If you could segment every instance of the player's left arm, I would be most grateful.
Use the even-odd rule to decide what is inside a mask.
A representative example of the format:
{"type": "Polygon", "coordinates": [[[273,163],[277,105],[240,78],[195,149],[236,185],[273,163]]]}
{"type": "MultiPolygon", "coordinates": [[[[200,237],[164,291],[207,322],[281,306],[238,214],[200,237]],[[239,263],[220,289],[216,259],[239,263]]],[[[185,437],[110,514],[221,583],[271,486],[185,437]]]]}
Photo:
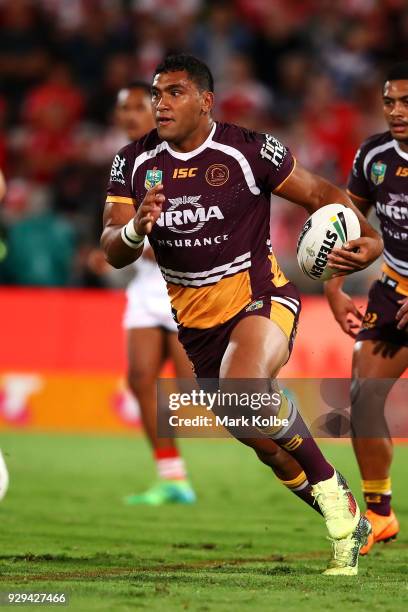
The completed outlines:
{"type": "Polygon", "coordinates": [[[282,184],[275,189],[274,193],[279,196],[302,206],[311,214],[323,206],[332,203],[339,203],[352,209],[359,219],[361,230],[361,237],[345,244],[342,249],[338,249],[333,255],[328,257],[332,267],[339,270],[338,274],[342,275],[364,269],[377,259],[383,250],[383,242],[381,237],[369,223],[364,216],[353,203],[349,196],[342,190],[323,178],[308,171],[298,163],[294,170],[282,184]]]}
{"type": "Polygon", "coordinates": [[[2,171],[0,169],[0,202],[5,197],[7,189],[5,179],[2,171]]]}

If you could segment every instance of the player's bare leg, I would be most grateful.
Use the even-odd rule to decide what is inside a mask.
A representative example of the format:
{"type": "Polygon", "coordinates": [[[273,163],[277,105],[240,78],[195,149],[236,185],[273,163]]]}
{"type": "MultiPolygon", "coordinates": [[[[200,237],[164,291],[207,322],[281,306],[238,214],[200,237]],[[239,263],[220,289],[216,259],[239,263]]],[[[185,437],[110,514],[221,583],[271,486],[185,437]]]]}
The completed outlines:
{"type": "Polygon", "coordinates": [[[168,333],[166,336],[166,346],[167,352],[172,361],[173,362],[176,374],[176,378],[181,379],[194,379],[192,365],[188,358],[184,349],[179,341],[176,333],[168,333]]]}
{"type": "MultiPolygon", "coordinates": [[[[261,461],[272,469],[279,480],[291,491],[300,498],[319,512],[319,508],[311,494],[311,487],[303,470],[297,462],[290,455],[271,440],[258,438],[249,440],[243,438],[241,441],[248,446],[252,447],[261,461]]],[[[184,350],[178,339],[176,334],[169,333],[166,338],[168,353],[174,363],[177,379],[191,379],[193,375],[191,363],[188,359],[184,350]]]]}
{"type": "Polygon", "coordinates": [[[128,361],[129,365],[128,382],[131,389],[139,403],[143,425],[154,454],[159,479],[158,483],[144,493],[137,495],[128,496],[125,501],[129,504],[135,504],[146,503],[152,505],[158,505],[168,502],[191,503],[195,500],[195,495],[188,482],[184,462],[180,455],[174,438],[159,438],[157,431],[157,394],[156,385],[166,354],[166,334],[159,328],[133,328],[128,331],[128,361]]]}
{"type": "Polygon", "coordinates": [[[295,459],[286,451],[282,449],[274,442],[270,439],[256,438],[239,438],[240,442],[252,448],[257,455],[260,461],[272,469],[278,480],[290,491],[310,506],[321,515],[321,511],[312,494],[312,488],[303,469],[295,459]]]}
{"type": "Polygon", "coordinates": [[[361,554],[366,554],[375,542],[384,541],[395,538],[399,530],[398,522],[391,508],[391,484],[390,471],[393,455],[393,447],[384,414],[386,398],[395,381],[403,374],[408,364],[408,348],[377,340],[364,340],[356,343],[353,354],[353,392],[352,401],[353,419],[361,425],[363,436],[358,435],[359,426],[352,440],[362,479],[363,491],[367,507],[367,515],[373,527],[373,533],[366,546],[362,548],[361,554]],[[364,436],[364,429],[367,423],[375,423],[376,430],[382,432],[380,437],[372,437],[364,436]]]}
{"type": "MultiPolygon", "coordinates": [[[[282,395],[282,400],[273,416],[289,416],[289,425],[262,431],[287,452],[300,464],[313,488],[313,494],[322,511],[334,548],[334,558],[325,573],[333,575],[353,575],[357,573],[358,553],[370,530],[368,522],[362,518],[355,500],[343,479],[326,460],[317,446],[295,406],[282,395]]],[[[220,370],[221,390],[232,391],[235,383],[230,379],[259,379],[259,385],[255,386],[257,392],[269,392],[268,379],[275,378],[288,356],[288,339],[278,325],[263,317],[253,316],[242,319],[236,326],[231,334],[230,341],[222,361],[220,370]],[[265,388],[261,389],[263,380],[265,388]]],[[[275,412],[271,405],[270,412],[275,412]]]]}
{"type": "Polygon", "coordinates": [[[156,388],[156,382],[165,358],[164,334],[160,328],[135,328],[128,330],[127,336],[128,368],[128,383],[140,406],[141,416],[145,432],[153,449],[163,448],[174,445],[174,439],[160,439],[157,435],[156,388]]]}

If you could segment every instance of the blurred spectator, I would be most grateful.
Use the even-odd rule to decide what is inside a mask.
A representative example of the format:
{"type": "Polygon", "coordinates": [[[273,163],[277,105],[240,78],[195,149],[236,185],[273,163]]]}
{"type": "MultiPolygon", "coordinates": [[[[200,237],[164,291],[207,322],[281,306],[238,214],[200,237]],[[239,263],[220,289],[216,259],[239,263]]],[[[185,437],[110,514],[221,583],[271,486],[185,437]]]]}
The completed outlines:
{"type": "Polygon", "coordinates": [[[145,80],[150,81],[155,68],[167,51],[163,38],[163,26],[156,16],[145,18],[142,22],[142,26],[139,31],[138,36],[138,48],[135,54],[135,71],[138,78],[145,80]]]}
{"type": "Polygon", "coordinates": [[[393,44],[388,47],[388,59],[395,62],[400,61],[408,57],[408,6],[406,0],[396,0],[390,11],[388,16],[390,27],[388,42],[393,41],[393,44]]]}
{"type": "Polygon", "coordinates": [[[238,16],[232,1],[222,0],[211,4],[207,19],[204,23],[200,23],[192,33],[191,52],[207,63],[211,68],[215,81],[220,81],[227,76],[227,66],[233,55],[248,52],[252,38],[250,33],[243,23],[238,21],[238,16]]]}
{"type": "Polygon", "coordinates": [[[6,100],[0,95],[0,169],[4,170],[6,167],[6,160],[7,156],[6,149],[6,135],[5,131],[6,123],[6,108],[7,110],[6,100]]]}
{"type": "Polygon", "coordinates": [[[262,129],[267,126],[272,107],[272,95],[265,85],[256,80],[250,59],[244,55],[233,55],[226,66],[226,79],[222,82],[217,90],[216,103],[216,113],[221,120],[245,126],[252,129],[262,129]]]}
{"type": "Polygon", "coordinates": [[[132,56],[124,53],[116,53],[107,58],[103,76],[100,82],[89,95],[88,108],[88,119],[96,123],[106,126],[111,120],[112,109],[114,108],[117,92],[128,84],[131,79],[134,69],[132,65],[132,56]]]}
{"type": "Polygon", "coordinates": [[[139,18],[144,17],[154,17],[158,18],[165,23],[174,23],[187,18],[189,19],[195,16],[199,13],[202,4],[202,0],[132,0],[132,8],[139,18]]]}
{"type": "Polygon", "coordinates": [[[116,19],[112,19],[112,15],[107,9],[107,3],[96,1],[83,1],[82,6],[83,12],[80,26],[71,32],[65,32],[58,42],[58,52],[72,67],[78,81],[86,93],[90,94],[102,81],[106,63],[111,55],[120,52],[127,53],[132,50],[132,33],[127,24],[124,15],[120,12],[116,19]]]}
{"type": "Polygon", "coordinates": [[[27,285],[32,286],[68,286],[71,280],[72,270],[72,264],[75,252],[75,238],[72,226],[52,211],[48,205],[48,193],[44,188],[36,187],[28,182],[16,181],[10,182],[3,213],[9,223],[7,231],[7,257],[0,265],[0,277],[5,284],[27,285]]]}
{"type": "Polygon", "coordinates": [[[59,120],[65,130],[74,128],[76,122],[80,119],[83,111],[84,103],[84,96],[82,91],[73,83],[72,74],[69,65],[59,62],[53,64],[49,69],[48,77],[45,83],[39,85],[30,91],[26,99],[24,109],[24,119],[31,124],[32,127],[41,126],[44,122],[44,115],[56,112],[59,116],[59,120]]]}
{"type": "MultiPolygon", "coordinates": [[[[2,264],[1,273],[8,283],[95,284],[88,271],[89,255],[98,242],[105,190],[111,159],[124,142],[115,125],[114,106],[116,92],[133,79],[150,80],[155,66],[169,50],[193,52],[208,62],[216,77],[216,119],[234,122],[261,131],[271,131],[291,148],[302,164],[339,184],[344,184],[357,145],[369,134],[384,131],[380,94],[382,70],[391,62],[404,58],[408,52],[408,0],[220,0],[0,0],[0,167],[6,176],[10,191],[0,212],[1,237],[9,239],[9,256],[2,264]],[[30,231],[41,244],[30,242],[30,231]],[[58,255],[57,236],[62,245],[58,255]],[[37,251],[29,253],[26,244],[37,251]]],[[[273,205],[273,235],[284,270],[306,290],[320,291],[320,283],[307,284],[298,269],[295,256],[296,237],[304,215],[278,199],[273,205]]],[[[0,249],[3,258],[7,247],[3,243],[0,249]]],[[[94,261],[95,270],[104,262],[94,261]]]]}
{"type": "Polygon", "coordinates": [[[277,69],[277,84],[275,90],[275,114],[277,122],[289,125],[296,120],[304,107],[308,81],[309,80],[312,67],[312,62],[308,56],[297,52],[291,52],[286,55],[283,55],[277,69]]]}
{"type": "Polygon", "coordinates": [[[39,0],[38,4],[41,4],[44,11],[52,20],[56,27],[63,32],[76,30],[81,24],[83,17],[83,0],[39,0]]]}
{"type": "Polygon", "coordinates": [[[371,74],[374,69],[374,59],[372,51],[375,47],[375,31],[367,28],[367,24],[358,20],[344,22],[339,40],[327,50],[323,61],[331,74],[334,82],[339,93],[346,97],[360,81],[365,79],[369,79],[371,74]]]}
{"type": "MultiPolygon", "coordinates": [[[[6,229],[4,223],[3,223],[0,214],[0,282],[1,280],[1,262],[5,259],[7,255],[6,234],[6,229]]],[[[2,202],[6,194],[7,189],[6,188],[6,184],[3,172],[0,169],[0,203],[2,202]]]]}
{"type": "Polygon", "coordinates": [[[340,185],[344,185],[353,162],[355,152],[359,143],[361,135],[358,128],[361,118],[357,108],[352,102],[349,96],[347,101],[335,96],[335,89],[332,79],[327,75],[321,73],[313,76],[308,79],[303,118],[309,131],[317,142],[325,151],[325,158],[331,161],[331,177],[326,170],[325,174],[340,185]]]}
{"type": "Polygon", "coordinates": [[[35,83],[45,75],[48,66],[49,36],[48,25],[43,15],[36,8],[34,3],[27,0],[3,0],[0,10],[1,33],[0,40],[0,84],[1,90],[11,102],[10,109],[12,121],[16,120],[15,110],[18,110],[20,101],[25,92],[35,83]]]}
{"type": "Polygon", "coordinates": [[[24,160],[24,168],[20,168],[20,172],[38,182],[47,183],[54,177],[55,173],[67,163],[78,157],[79,152],[75,137],[75,131],[82,113],[84,102],[83,94],[72,82],[70,70],[66,65],[60,63],[52,65],[47,82],[30,91],[25,103],[24,114],[26,134],[22,147],[22,152],[24,160]]]}
{"type": "Polygon", "coordinates": [[[283,57],[287,57],[289,53],[296,53],[304,55],[306,58],[311,52],[311,48],[305,31],[301,29],[295,18],[290,14],[288,10],[277,4],[271,3],[265,12],[264,17],[259,29],[259,35],[255,38],[252,50],[252,54],[258,73],[258,77],[273,89],[278,88],[282,85],[279,80],[279,67],[283,57]]]}

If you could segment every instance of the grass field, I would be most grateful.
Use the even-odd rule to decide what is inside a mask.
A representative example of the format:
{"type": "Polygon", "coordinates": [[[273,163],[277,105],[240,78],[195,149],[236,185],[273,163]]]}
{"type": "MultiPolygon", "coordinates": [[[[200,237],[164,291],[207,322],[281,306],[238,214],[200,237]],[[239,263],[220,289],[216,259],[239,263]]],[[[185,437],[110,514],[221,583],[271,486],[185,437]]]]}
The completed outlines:
{"type": "MultiPolygon", "coordinates": [[[[258,464],[252,452],[234,441],[189,440],[182,445],[199,498],[196,506],[130,507],[122,505],[122,495],[142,489],[153,481],[154,471],[145,441],[128,437],[54,436],[4,433],[0,442],[12,473],[9,494],[0,506],[0,591],[66,592],[70,595],[69,609],[84,612],[91,610],[110,610],[114,612],[137,609],[156,610],[238,611],[245,610],[380,610],[386,612],[406,609],[408,597],[407,575],[408,553],[406,526],[408,519],[408,498],[404,475],[408,447],[397,447],[393,482],[398,512],[404,531],[396,543],[376,547],[374,554],[360,561],[360,575],[356,578],[321,577],[328,555],[328,543],[321,518],[281,487],[266,467],[258,464]]],[[[358,477],[351,451],[346,445],[326,445],[327,454],[349,478],[350,484],[358,491],[358,477]]],[[[39,608],[25,605],[24,609],[39,608]]]]}

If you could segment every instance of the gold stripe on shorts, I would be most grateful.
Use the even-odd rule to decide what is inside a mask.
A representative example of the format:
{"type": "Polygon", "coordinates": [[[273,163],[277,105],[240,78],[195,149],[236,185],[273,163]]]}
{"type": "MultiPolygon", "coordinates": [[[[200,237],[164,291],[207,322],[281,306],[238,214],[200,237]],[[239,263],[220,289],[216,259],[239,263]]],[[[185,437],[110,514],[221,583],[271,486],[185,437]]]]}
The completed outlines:
{"type": "Polygon", "coordinates": [[[295,314],[287,307],[281,303],[272,300],[271,303],[270,320],[275,322],[282,330],[285,334],[289,340],[291,336],[293,330],[295,319],[295,314]]]}
{"type": "Polygon", "coordinates": [[[395,289],[396,292],[406,296],[408,296],[408,278],[404,277],[394,270],[384,262],[382,265],[382,270],[385,274],[398,283],[395,289]]]}

